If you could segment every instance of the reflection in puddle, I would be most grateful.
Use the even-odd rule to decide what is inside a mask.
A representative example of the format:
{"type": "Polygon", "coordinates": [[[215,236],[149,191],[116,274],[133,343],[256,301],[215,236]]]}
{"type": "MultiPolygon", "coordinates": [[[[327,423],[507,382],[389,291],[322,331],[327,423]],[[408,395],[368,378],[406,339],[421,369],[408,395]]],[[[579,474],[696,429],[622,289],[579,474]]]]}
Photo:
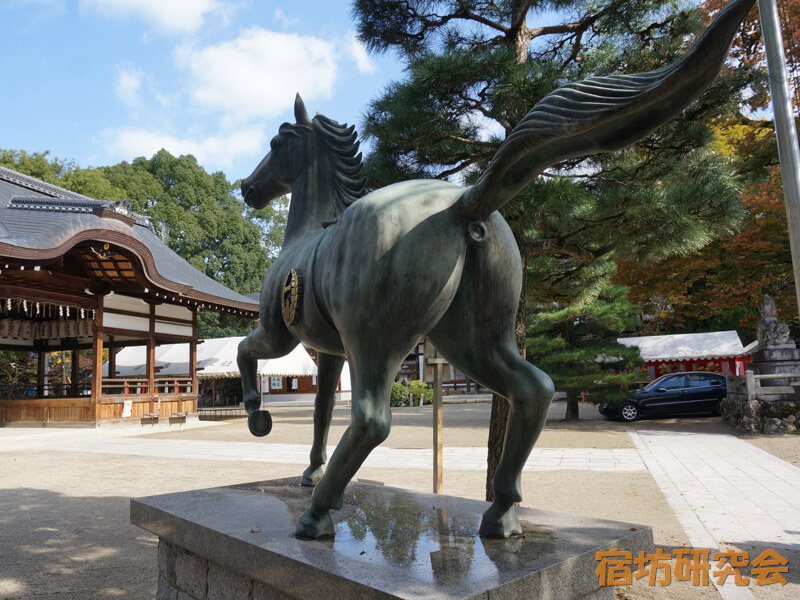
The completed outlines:
{"type": "Polygon", "coordinates": [[[447,507],[447,500],[443,498],[440,506],[422,506],[409,494],[393,489],[391,494],[370,494],[364,497],[346,499],[353,502],[353,512],[337,524],[333,547],[336,552],[351,559],[372,564],[406,569],[418,580],[430,583],[444,584],[475,580],[519,569],[555,551],[553,532],[523,522],[524,535],[513,539],[493,540],[480,538],[477,533],[482,515],[458,513],[447,507]]]}
{"type": "MultiPolygon", "coordinates": [[[[524,536],[507,539],[485,539],[478,535],[481,516],[479,503],[470,502],[467,508],[462,499],[440,496],[421,495],[386,487],[352,483],[346,488],[343,509],[332,512],[336,537],[319,540],[300,540],[297,548],[310,564],[317,564],[321,556],[318,551],[323,548],[333,550],[332,557],[337,563],[339,558],[400,571],[411,580],[442,586],[467,584],[487,578],[508,579],[538,561],[551,562],[556,551],[553,531],[523,521],[524,536]]],[[[282,506],[278,513],[287,515],[278,519],[285,527],[285,538],[293,539],[294,524],[311,502],[311,488],[301,486],[299,477],[237,486],[241,490],[262,495],[261,503],[270,498],[282,506]]],[[[278,510],[270,504],[268,510],[278,510]]]]}

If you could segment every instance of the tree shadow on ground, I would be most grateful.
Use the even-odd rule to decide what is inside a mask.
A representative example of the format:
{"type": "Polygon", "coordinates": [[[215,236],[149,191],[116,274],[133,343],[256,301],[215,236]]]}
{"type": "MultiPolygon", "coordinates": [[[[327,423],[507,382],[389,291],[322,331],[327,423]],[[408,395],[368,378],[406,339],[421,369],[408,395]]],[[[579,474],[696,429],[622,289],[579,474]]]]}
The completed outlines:
{"type": "MultiPolygon", "coordinates": [[[[443,406],[444,427],[452,427],[482,429],[488,429],[491,409],[491,405],[487,403],[472,403],[470,404],[443,406]]],[[[392,427],[432,427],[432,407],[428,405],[421,407],[392,407],[392,427]]],[[[309,408],[306,412],[294,411],[290,414],[285,414],[272,410],[273,420],[288,424],[301,425],[309,424],[313,416],[313,409],[309,408]]],[[[350,409],[337,407],[334,412],[331,426],[348,426],[350,422],[350,409]]]]}
{"type": "Polygon", "coordinates": [[[85,599],[104,598],[142,599],[155,597],[157,574],[156,556],[157,538],[129,523],[129,498],[120,496],[104,497],[69,496],[42,489],[0,489],[0,598],[11,600],[43,597],[85,599]]]}
{"type": "Polygon", "coordinates": [[[735,429],[723,422],[721,417],[710,416],[692,416],[663,418],[653,417],[646,417],[630,423],[609,419],[581,419],[577,421],[548,420],[547,427],[554,430],[587,432],[594,431],[609,431],[624,432],[629,430],[638,431],[651,431],[655,430],[688,433],[714,433],[738,435],[735,429]]]}

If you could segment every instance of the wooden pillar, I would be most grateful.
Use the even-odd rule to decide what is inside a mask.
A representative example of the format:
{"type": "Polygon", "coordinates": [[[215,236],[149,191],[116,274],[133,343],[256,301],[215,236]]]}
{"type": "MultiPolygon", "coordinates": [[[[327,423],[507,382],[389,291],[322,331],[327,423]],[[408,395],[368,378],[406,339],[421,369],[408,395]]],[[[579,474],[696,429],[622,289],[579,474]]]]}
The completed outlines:
{"type": "Polygon", "coordinates": [[[433,366],[433,448],[434,454],[433,467],[433,493],[442,493],[443,475],[443,422],[442,399],[442,375],[443,367],[447,362],[438,352],[434,346],[427,339],[425,349],[426,353],[425,358],[428,366],[433,366]]]}
{"type": "Polygon", "coordinates": [[[190,366],[191,390],[196,399],[195,402],[195,410],[192,412],[197,412],[197,407],[199,403],[199,394],[197,374],[197,312],[196,308],[192,310],[192,337],[190,343],[190,355],[189,360],[190,366]]]}
{"type": "Polygon", "coordinates": [[[150,397],[150,401],[151,405],[148,412],[154,412],[154,405],[156,393],[155,384],[155,305],[150,303],[149,327],[149,331],[146,348],[147,348],[146,354],[148,387],[148,393],[150,397]]]}
{"type": "Polygon", "coordinates": [[[45,370],[47,354],[43,351],[39,351],[37,357],[38,355],[37,364],[37,397],[42,398],[44,395],[44,384],[45,370]]]}
{"type": "Polygon", "coordinates": [[[116,378],[116,348],[114,345],[114,337],[109,335],[109,357],[108,366],[109,364],[108,374],[109,378],[116,378]]]}
{"type": "Polygon", "coordinates": [[[71,353],[71,375],[70,396],[74,398],[78,397],[79,362],[80,356],[77,339],[75,339],[71,353]]]}
{"type": "Polygon", "coordinates": [[[434,363],[434,374],[433,391],[434,395],[433,408],[433,438],[434,460],[433,485],[433,493],[442,493],[443,474],[443,425],[442,402],[442,363],[434,363]]]}
{"type": "Polygon", "coordinates": [[[93,402],[94,414],[94,419],[96,423],[99,416],[99,403],[102,392],[103,334],[103,303],[104,297],[98,294],[95,316],[93,336],[92,355],[92,381],[91,398],[93,402]]]}

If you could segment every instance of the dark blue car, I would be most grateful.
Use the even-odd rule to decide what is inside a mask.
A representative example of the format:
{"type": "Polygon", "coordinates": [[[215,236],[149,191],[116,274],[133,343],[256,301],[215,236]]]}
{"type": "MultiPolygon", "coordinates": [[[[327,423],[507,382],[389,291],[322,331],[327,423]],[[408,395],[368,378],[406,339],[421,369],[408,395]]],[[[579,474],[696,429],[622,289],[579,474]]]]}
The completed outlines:
{"type": "Polygon", "coordinates": [[[600,404],[598,407],[601,414],[629,422],[633,421],[642,416],[667,416],[700,413],[709,413],[718,414],[720,402],[727,396],[726,378],[721,374],[706,372],[685,372],[665,375],[656,379],[637,392],[635,397],[627,398],[618,405],[600,404]]]}

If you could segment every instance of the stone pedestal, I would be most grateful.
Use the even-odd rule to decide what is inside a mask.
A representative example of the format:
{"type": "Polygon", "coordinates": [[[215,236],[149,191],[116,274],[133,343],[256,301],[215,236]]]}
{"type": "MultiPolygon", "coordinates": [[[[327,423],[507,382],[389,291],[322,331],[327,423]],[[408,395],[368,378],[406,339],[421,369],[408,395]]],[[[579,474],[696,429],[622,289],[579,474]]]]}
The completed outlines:
{"type": "MultiPolygon", "coordinates": [[[[749,367],[755,375],[767,375],[787,373],[800,374],[800,351],[793,343],[780,346],[769,346],[765,348],[761,348],[752,354],[752,363],[749,367]]],[[[790,385],[789,380],[777,379],[762,382],[761,387],[784,387],[790,385]]],[[[786,399],[800,399],[796,397],[786,399]]]]}
{"type": "Polygon", "coordinates": [[[326,540],[298,540],[293,534],[298,517],[309,504],[311,489],[299,486],[299,478],[294,478],[142,498],[131,500],[131,522],[159,536],[159,600],[236,598],[241,600],[323,598],[371,599],[462,598],[613,599],[613,588],[599,586],[595,552],[615,548],[634,552],[653,550],[652,531],[649,527],[529,509],[518,509],[525,536],[506,540],[484,539],[477,535],[480,518],[489,503],[360,483],[349,484],[342,509],[333,513],[336,536],[326,540]]]}
{"type": "Polygon", "coordinates": [[[766,346],[752,353],[752,362],[744,377],[727,376],[727,398],[721,403],[721,413],[725,421],[743,433],[785,434],[797,431],[798,417],[800,417],[800,352],[792,342],[787,344],[766,346]],[[786,374],[786,378],[774,377],[786,374]]]}

